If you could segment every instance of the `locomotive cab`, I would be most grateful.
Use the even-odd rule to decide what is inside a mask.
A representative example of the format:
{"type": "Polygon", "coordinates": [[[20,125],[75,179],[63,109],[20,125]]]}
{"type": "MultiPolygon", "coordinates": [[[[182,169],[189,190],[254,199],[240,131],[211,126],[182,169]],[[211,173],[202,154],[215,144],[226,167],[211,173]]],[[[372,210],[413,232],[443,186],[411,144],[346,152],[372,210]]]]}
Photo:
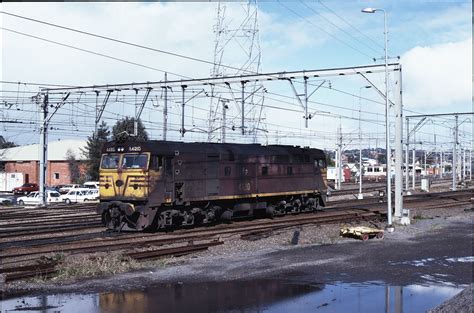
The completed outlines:
{"type": "Polygon", "coordinates": [[[142,201],[146,201],[149,194],[149,187],[148,178],[150,153],[111,153],[102,155],[100,170],[100,193],[101,199],[127,200],[142,201]]]}

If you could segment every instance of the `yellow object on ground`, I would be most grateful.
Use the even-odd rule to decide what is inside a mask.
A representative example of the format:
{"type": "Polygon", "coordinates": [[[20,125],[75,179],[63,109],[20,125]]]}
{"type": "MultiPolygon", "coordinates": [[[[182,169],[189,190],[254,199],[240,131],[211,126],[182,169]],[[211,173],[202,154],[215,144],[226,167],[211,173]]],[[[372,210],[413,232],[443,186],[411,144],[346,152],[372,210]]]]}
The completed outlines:
{"type": "Polygon", "coordinates": [[[353,237],[357,237],[365,241],[372,237],[373,238],[374,237],[378,239],[383,239],[384,237],[384,230],[363,226],[358,226],[356,227],[344,227],[340,229],[340,236],[353,237]]]}

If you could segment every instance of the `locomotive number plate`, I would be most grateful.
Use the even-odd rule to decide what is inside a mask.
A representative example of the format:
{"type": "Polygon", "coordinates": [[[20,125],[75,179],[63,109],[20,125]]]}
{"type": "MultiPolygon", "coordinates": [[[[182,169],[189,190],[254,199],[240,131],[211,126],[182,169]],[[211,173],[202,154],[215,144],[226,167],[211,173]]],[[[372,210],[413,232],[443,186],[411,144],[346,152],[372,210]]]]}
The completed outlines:
{"type": "Polygon", "coordinates": [[[239,183],[238,187],[240,191],[249,191],[251,190],[251,186],[250,182],[246,182],[248,183],[239,183]]]}

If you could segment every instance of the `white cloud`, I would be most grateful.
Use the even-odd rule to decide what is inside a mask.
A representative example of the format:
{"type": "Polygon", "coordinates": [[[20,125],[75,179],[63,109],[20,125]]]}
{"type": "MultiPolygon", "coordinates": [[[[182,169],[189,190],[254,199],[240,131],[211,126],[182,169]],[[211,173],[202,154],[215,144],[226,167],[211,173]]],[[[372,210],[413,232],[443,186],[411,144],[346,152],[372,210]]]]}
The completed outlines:
{"type": "Polygon", "coordinates": [[[405,53],[402,57],[403,68],[404,102],[409,108],[452,109],[456,108],[468,110],[472,94],[472,84],[471,80],[472,74],[472,39],[469,38],[462,41],[430,46],[422,47],[418,46],[405,53]]]}

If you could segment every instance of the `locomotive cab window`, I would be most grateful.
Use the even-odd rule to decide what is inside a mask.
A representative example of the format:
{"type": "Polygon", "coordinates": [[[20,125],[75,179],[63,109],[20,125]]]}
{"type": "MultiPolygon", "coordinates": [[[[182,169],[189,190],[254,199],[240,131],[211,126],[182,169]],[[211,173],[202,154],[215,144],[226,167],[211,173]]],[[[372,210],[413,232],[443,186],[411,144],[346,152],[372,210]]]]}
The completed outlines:
{"type": "Polygon", "coordinates": [[[125,154],[123,155],[122,164],[122,168],[125,169],[146,169],[148,164],[148,155],[144,154],[125,154]]]}
{"type": "Polygon", "coordinates": [[[268,174],[268,166],[263,166],[261,170],[262,172],[262,176],[267,176],[268,174]]]}
{"type": "Polygon", "coordinates": [[[314,161],[314,165],[315,167],[324,168],[326,166],[325,161],[326,160],[320,159],[315,159],[314,161]]]}
{"type": "Polygon", "coordinates": [[[163,166],[163,158],[161,156],[153,155],[152,157],[152,161],[151,165],[153,169],[158,170],[162,170],[163,166]]]}
{"type": "Polygon", "coordinates": [[[165,160],[165,174],[169,176],[171,176],[173,172],[172,169],[172,157],[166,157],[165,160]]]}
{"type": "Polygon", "coordinates": [[[105,154],[102,156],[101,167],[103,169],[117,169],[118,167],[120,156],[121,155],[113,154],[105,154]]]}

